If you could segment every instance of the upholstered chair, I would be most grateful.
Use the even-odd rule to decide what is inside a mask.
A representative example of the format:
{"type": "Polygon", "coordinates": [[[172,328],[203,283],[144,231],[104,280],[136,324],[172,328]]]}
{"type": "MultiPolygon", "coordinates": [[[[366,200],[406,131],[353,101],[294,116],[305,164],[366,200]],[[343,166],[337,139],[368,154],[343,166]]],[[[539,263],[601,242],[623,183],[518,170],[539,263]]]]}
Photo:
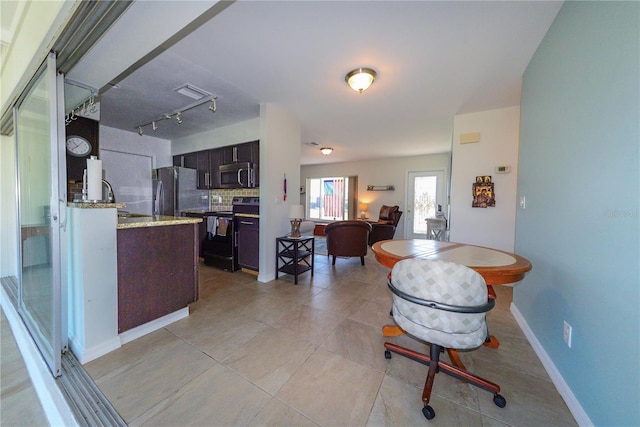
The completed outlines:
{"type": "Polygon", "coordinates": [[[399,206],[391,206],[383,205],[380,210],[378,221],[370,222],[372,226],[372,230],[369,236],[369,246],[371,246],[378,241],[393,239],[398,224],[403,212],[399,210],[399,206]]]}
{"type": "Polygon", "coordinates": [[[393,317],[398,326],[415,338],[430,344],[430,356],[388,342],[384,344],[386,358],[391,360],[391,351],[428,366],[428,371],[422,396],[424,416],[428,419],[435,417],[435,412],[429,404],[435,374],[441,372],[493,393],[493,402],[501,408],[507,405],[498,385],[466,371],[455,350],[468,350],[477,348],[484,343],[488,335],[485,318],[486,312],[493,308],[495,300],[488,297],[487,285],[481,275],[469,268],[458,264],[443,261],[420,259],[406,259],[395,264],[388,281],[388,285],[393,294],[393,317]],[[447,348],[452,364],[440,360],[440,355],[447,348]]]}
{"type": "Polygon", "coordinates": [[[332,265],[335,265],[336,256],[347,257],[352,257],[356,256],[360,257],[362,265],[365,265],[364,257],[366,256],[368,248],[368,239],[371,229],[371,225],[365,221],[353,220],[348,220],[344,221],[338,221],[327,224],[324,230],[326,235],[327,254],[333,256],[332,265]]]}

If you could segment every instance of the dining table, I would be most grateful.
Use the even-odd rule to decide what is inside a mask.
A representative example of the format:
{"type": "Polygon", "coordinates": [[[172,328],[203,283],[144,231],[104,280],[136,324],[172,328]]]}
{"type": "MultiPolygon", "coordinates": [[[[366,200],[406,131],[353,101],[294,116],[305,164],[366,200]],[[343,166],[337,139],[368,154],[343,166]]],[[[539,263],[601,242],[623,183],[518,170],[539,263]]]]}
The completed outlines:
{"type": "MultiPolygon", "coordinates": [[[[405,259],[417,258],[452,262],[469,267],[481,275],[487,285],[489,298],[497,298],[493,286],[514,284],[522,280],[527,272],[532,269],[532,264],[525,258],[516,254],[492,248],[468,244],[425,239],[395,239],[376,242],[371,248],[378,262],[391,269],[398,262],[405,259]]],[[[395,336],[407,333],[396,325],[385,325],[383,329],[383,336],[395,336]]],[[[494,348],[499,347],[499,340],[494,336],[490,336],[484,344],[489,347],[494,348]]],[[[452,350],[449,354],[454,364],[464,369],[464,365],[459,359],[456,351],[452,350]]]]}

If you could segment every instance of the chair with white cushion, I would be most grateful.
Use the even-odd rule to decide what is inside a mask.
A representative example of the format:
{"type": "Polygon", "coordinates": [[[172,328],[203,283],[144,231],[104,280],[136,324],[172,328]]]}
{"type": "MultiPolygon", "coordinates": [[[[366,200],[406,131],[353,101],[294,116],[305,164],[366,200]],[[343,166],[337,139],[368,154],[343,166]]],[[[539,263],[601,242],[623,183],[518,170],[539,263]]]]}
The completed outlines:
{"type": "Polygon", "coordinates": [[[418,339],[430,343],[430,356],[390,343],[385,343],[385,358],[390,359],[393,352],[429,366],[422,397],[424,405],[423,414],[428,419],[435,417],[435,412],[429,404],[435,374],[441,372],[493,393],[494,403],[501,408],[507,405],[498,385],[468,372],[463,367],[455,366],[456,362],[451,355],[451,350],[474,349],[482,345],[488,334],[485,318],[486,314],[495,304],[495,300],[488,297],[487,287],[482,276],[470,268],[450,262],[421,259],[406,259],[395,264],[388,281],[388,285],[393,294],[393,304],[392,313],[396,324],[409,334],[418,339]],[[440,355],[445,349],[449,351],[453,364],[449,364],[440,360],[440,355]]]}

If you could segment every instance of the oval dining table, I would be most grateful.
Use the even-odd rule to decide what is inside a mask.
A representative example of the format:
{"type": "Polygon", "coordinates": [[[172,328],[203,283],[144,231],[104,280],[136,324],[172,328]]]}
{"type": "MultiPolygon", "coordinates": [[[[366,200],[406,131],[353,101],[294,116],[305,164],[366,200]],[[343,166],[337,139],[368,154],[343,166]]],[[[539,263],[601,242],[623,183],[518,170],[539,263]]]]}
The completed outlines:
{"type": "MultiPolygon", "coordinates": [[[[400,260],[415,258],[448,261],[467,266],[477,272],[483,277],[488,288],[488,292],[491,298],[497,298],[492,286],[511,284],[521,281],[525,275],[532,267],[531,263],[525,258],[515,254],[495,249],[480,246],[458,243],[424,239],[395,239],[376,242],[371,248],[378,262],[391,269],[400,260]]],[[[398,326],[394,325],[383,326],[383,336],[394,336],[407,333],[398,326]]],[[[455,350],[450,350],[449,355],[453,363],[463,369],[465,369],[455,350]]],[[[499,342],[494,336],[490,336],[485,345],[494,348],[499,347],[499,342]]]]}

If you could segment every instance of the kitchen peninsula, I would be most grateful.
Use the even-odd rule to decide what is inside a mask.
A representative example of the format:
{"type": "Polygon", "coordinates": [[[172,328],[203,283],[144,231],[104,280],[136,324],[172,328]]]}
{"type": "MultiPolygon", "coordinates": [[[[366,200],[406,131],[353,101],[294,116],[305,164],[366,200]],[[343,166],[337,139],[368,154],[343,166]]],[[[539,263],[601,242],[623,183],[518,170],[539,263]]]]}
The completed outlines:
{"type": "Polygon", "coordinates": [[[169,216],[119,217],[117,228],[118,298],[118,333],[124,332],[184,308],[198,299],[198,263],[199,255],[198,224],[203,220],[196,218],[181,218],[169,216]]]}
{"type": "Polygon", "coordinates": [[[70,257],[68,281],[69,295],[69,334],[71,347],[79,361],[83,364],[118,348],[123,344],[187,316],[189,303],[198,299],[198,257],[197,228],[202,219],[164,216],[118,215],[117,208],[123,208],[123,204],[103,203],[69,203],[67,210],[70,257]]]}

